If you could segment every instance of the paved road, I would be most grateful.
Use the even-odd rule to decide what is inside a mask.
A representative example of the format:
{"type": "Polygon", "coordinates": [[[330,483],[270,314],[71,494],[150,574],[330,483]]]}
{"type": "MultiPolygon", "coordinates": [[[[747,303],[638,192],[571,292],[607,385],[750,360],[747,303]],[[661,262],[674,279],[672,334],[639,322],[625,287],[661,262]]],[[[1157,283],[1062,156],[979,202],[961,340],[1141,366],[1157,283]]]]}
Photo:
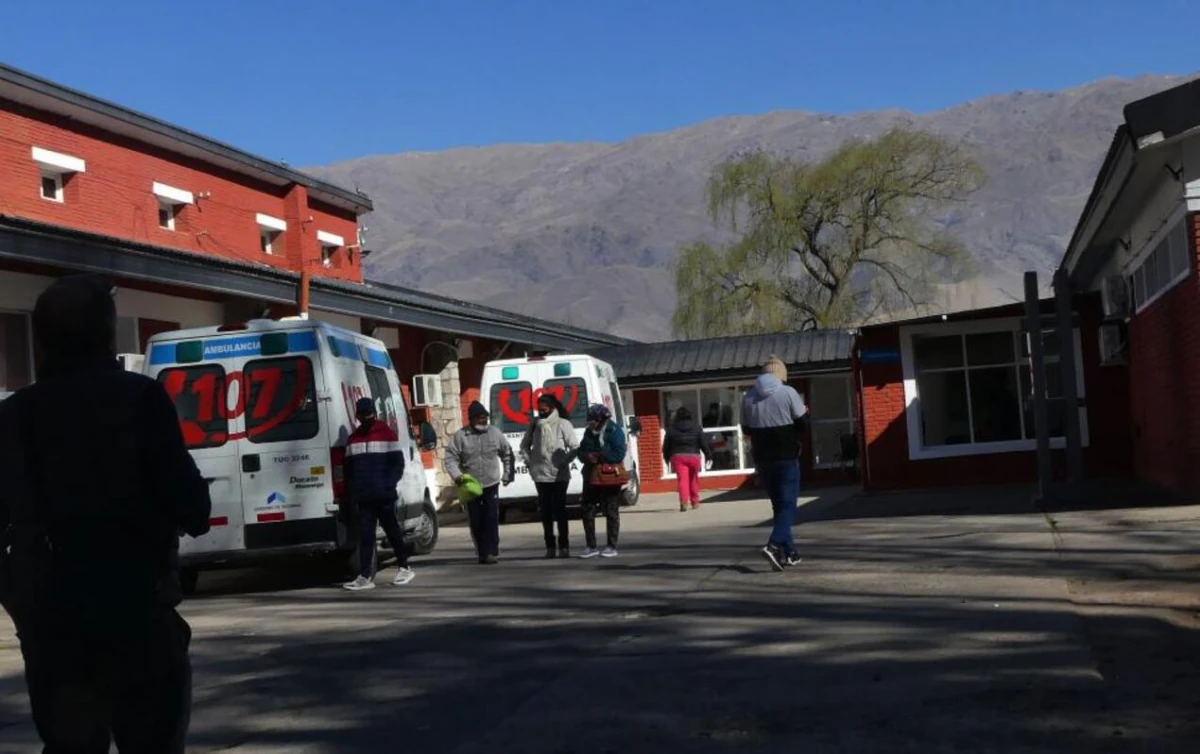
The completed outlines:
{"type": "MultiPolygon", "coordinates": [[[[1187,531],[1200,531],[1200,508],[1176,508],[1169,512],[1042,515],[1006,498],[985,514],[917,507],[899,498],[847,501],[843,490],[807,503],[800,529],[806,564],[786,574],[770,573],[756,554],[770,506],[760,501],[714,502],[682,515],[668,498],[649,498],[625,516],[622,557],[614,561],[541,561],[540,528],[527,522],[504,527],[502,565],[479,567],[462,528],[446,528],[437,554],[420,561],[413,585],[346,594],[302,571],[231,574],[215,580],[184,610],[195,628],[196,708],[190,752],[520,752],[936,752],[1195,751],[1200,736],[1195,614],[1200,602],[1189,578],[1200,554],[1187,531]]],[[[0,629],[0,752],[35,752],[8,628],[0,629]]]]}

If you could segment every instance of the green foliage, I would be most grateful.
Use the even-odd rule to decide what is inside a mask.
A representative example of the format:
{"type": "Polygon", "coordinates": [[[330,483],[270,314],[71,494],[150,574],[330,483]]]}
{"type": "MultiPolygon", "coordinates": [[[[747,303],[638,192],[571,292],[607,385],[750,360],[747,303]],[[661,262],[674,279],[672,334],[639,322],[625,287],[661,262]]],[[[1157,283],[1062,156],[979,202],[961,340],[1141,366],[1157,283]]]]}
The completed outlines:
{"type": "Polygon", "coordinates": [[[820,162],[808,163],[754,152],[717,165],[708,184],[709,212],[715,222],[726,225],[738,239],[721,247],[699,242],[680,249],[674,274],[679,302],[672,323],[680,337],[700,337],[852,325],[889,312],[926,308],[934,282],[962,278],[969,260],[959,241],[938,231],[932,215],[981,187],[984,171],[961,146],[926,132],[896,129],[870,141],[850,141],[820,162]]]}

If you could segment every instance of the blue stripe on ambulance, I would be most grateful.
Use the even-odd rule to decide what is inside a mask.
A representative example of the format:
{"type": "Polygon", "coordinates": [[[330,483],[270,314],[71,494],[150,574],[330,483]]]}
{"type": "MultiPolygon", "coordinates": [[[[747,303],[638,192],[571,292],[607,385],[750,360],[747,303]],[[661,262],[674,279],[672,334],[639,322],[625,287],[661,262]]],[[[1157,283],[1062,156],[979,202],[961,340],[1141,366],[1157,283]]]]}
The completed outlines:
{"type": "MultiPolygon", "coordinates": [[[[255,356],[261,355],[261,335],[250,335],[207,340],[203,340],[202,361],[210,361],[228,358],[255,356]]],[[[288,332],[288,353],[317,351],[317,340],[316,333],[312,331],[288,332]]],[[[176,355],[177,343],[154,344],[149,359],[151,365],[173,364],[178,362],[176,355]]]]}

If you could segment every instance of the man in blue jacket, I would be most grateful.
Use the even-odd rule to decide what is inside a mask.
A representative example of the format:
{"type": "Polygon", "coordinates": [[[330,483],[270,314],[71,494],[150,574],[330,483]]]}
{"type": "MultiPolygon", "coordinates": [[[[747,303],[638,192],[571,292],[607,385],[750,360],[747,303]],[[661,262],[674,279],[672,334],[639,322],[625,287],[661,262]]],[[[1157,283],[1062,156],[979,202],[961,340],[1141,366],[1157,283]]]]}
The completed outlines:
{"type": "Polygon", "coordinates": [[[346,446],[345,474],[348,502],[357,508],[361,529],[359,548],[360,573],[355,580],[343,586],[352,591],[375,589],[374,574],[377,525],[382,527],[397,559],[398,569],[392,584],[399,586],[410,583],[416,574],[408,566],[403,535],[395,513],[395,505],[398,499],[397,486],[404,474],[405,462],[402,446],[397,435],[386,422],[378,421],[373,399],[363,397],[356,402],[356,414],[359,425],[350,436],[346,446]]]}
{"type": "Polygon", "coordinates": [[[617,547],[620,527],[620,509],[622,489],[613,487],[597,487],[590,484],[594,467],[601,463],[614,464],[624,463],[627,450],[627,444],[624,430],[614,422],[608,408],[600,403],[589,407],[587,414],[587,426],[577,453],[584,463],[583,474],[584,486],[581,504],[582,521],[585,534],[586,548],[580,557],[586,559],[597,557],[613,558],[619,556],[617,547]],[[598,550],[595,526],[596,514],[601,511],[605,514],[607,542],[603,551],[598,550]]]}
{"type": "Polygon", "coordinates": [[[764,371],[744,397],[742,405],[742,430],[751,440],[753,458],[758,476],[768,491],[773,510],[773,528],[767,544],[761,553],[776,572],[801,562],[794,546],[792,530],[795,521],[800,487],[800,455],[807,419],[807,410],[802,398],[795,389],[785,384],[787,377],[786,365],[777,357],[772,356],[764,366],[764,371]]]}

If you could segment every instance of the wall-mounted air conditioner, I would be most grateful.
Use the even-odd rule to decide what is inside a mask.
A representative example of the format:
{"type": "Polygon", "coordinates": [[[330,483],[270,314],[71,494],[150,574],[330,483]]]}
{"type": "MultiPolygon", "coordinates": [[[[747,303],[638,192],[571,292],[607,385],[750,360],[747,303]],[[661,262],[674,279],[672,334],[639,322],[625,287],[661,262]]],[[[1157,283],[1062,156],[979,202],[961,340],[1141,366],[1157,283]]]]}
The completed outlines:
{"type": "Polygon", "coordinates": [[[1121,275],[1109,275],[1103,279],[1101,293],[1103,315],[1106,320],[1118,320],[1123,321],[1129,319],[1132,314],[1132,303],[1131,288],[1128,277],[1121,275]]]}
{"type": "Polygon", "coordinates": [[[122,353],[117,355],[118,360],[124,370],[139,373],[143,373],[144,361],[144,355],[133,353],[122,353]]]}
{"type": "Polygon", "coordinates": [[[1129,359],[1128,336],[1127,326],[1123,323],[1109,323],[1101,326],[1099,330],[1099,339],[1100,361],[1102,366],[1128,365],[1129,359]]]}
{"type": "Polygon", "coordinates": [[[432,374],[418,374],[412,378],[412,407],[432,407],[441,408],[443,400],[441,379],[440,375],[432,374]]]}

